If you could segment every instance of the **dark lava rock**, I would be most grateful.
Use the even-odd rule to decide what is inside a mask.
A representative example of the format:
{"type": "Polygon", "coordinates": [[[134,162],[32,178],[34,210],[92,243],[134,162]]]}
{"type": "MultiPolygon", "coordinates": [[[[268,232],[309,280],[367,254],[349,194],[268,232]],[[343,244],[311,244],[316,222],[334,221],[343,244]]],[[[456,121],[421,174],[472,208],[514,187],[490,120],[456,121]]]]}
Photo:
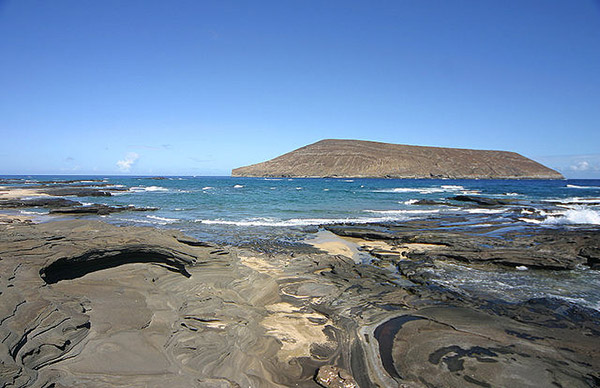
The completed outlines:
{"type": "Polygon", "coordinates": [[[431,200],[426,199],[422,199],[412,203],[414,205],[448,205],[448,203],[446,202],[431,200]]]}
{"type": "Polygon", "coordinates": [[[596,270],[600,270],[600,247],[596,246],[586,246],[580,250],[579,255],[587,259],[587,265],[596,270]]]}
{"type": "Polygon", "coordinates": [[[112,213],[122,212],[129,211],[154,211],[159,209],[157,208],[138,208],[132,205],[128,206],[111,206],[100,204],[92,204],[94,205],[82,206],[75,206],[63,207],[50,210],[49,214],[89,214],[106,215],[112,213]]]}
{"type": "Polygon", "coordinates": [[[557,252],[542,252],[537,250],[527,249],[488,249],[486,250],[467,251],[453,250],[437,250],[433,251],[416,253],[412,252],[407,253],[407,256],[414,259],[420,259],[425,258],[442,260],[449,259],[470,263],[490,263],[512,267],[523,266],[531,268],[555,270],[563,270],[574,269],[577,264],[583,264],[583,261],[575,256],[568,255],[557,252]]]}
{"type": "MultiPolygon", "coordinates": [[[[359,238],[367,240],[382,240],[393,245],[412,244],[428,244],[419,250],[406,252],[406,256],[414,260],[426,261],[436,260],[454,260],[469,263],[486,263],[513,267],[524,266],[531,268],[555,270],[570,270],[582,264],[597,268],[599,259],[600,231],[596,228],[572,230],[554,229],[532,230],[524,228],[518,231],[509,230],[494,237],[469,231],[451,230],[440,228],[441,219],[436,222],[430,220],[428,224],[407,222],[400,226],[368,225],[328,225],[326,229],[340,236],[359,238]]],[[[381,259],[391,259],[391,257],[373,255],[381,259]]]]}
{"type": "Polygon", "coordinates": [[[361,238],[369,240],[387,240],[396,238],[393,233],[390,232],[377,227],[378,226],[373,225],[366,227],[362,226],[346,225],[325,225],[323,228],[335,234],[340,236],[361,238]]]}
{"type": "Polygon", "coordinates": [[[52,208],[73,206],[82,205],[78,202],[61,198],[35,198],[33,199],[26,199],[4,200],[0,200],[0,208],[20,208],[43,207],[52,208]]]}
{"type": "Polygon", "coordinates": [[[499,199],[478,196],[464,195],[458,195],[456,196],[450,197],[447,199],[462,202],[470,202],[475,203],[482,206],[497,206],[510,205],[515,204],[516,201],[511,200],[499,199]]]}
{"type": "Polygon", "coordinates": [[[46,194],[56,196],[67,196],[90,197],[102,197],[111,196],[111,193],[107,191],[103,191],[102,189],[83,187],[48,187],[39,190],[46,194]]]}

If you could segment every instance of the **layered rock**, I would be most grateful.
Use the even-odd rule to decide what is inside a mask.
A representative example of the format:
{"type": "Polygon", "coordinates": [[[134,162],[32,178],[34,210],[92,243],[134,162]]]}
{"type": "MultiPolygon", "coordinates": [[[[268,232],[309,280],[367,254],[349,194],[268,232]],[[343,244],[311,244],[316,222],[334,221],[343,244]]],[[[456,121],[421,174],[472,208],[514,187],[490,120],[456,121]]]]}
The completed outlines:
{"type": "MultiPolygon", "coordinates": [[[[149,228],[117,227],[99,222],[75,220],[33,225],[0,225],[0,387],[108,387],[115,386],[286,387],[329,387],[416,387],[549,386],[590,387],[600,383],[600,314],[562,301],[539,298],[521,303],[493,302],[456,294],[427,284],[399,279],[391,272],[341,256],[307,251],[299,255],[268,254],[196,241],[175,231],[161,231],[149,228]]],[[[372,237],[396,238],[398,231],[380,227],[372,237]]]]}
{"type": "Polygon", "coordinates": [[[334,140],[328,139],[298,149],[268,161],[248,166],[237,168],[232,171],[232,176],[253,177],[349,177],[388,178],[441,178],[466,179],[564,179],[561,174],[519,154],[512,152],[414,146],[355,140],[334,140]]]}

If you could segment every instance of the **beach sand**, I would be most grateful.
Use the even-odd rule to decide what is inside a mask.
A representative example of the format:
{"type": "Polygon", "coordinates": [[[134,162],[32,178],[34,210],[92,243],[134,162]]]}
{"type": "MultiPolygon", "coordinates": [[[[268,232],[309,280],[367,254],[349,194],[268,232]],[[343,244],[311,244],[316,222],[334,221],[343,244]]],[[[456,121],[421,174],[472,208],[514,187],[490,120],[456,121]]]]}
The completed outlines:
{"type": "Polygon", "coordinates": [[[30,197],[48,196],[48,194],[41,193],[39,190],[31,188],[12,188],[4,186],[0,186],[0,200],[5,200],[20,199],[30,197]]]}

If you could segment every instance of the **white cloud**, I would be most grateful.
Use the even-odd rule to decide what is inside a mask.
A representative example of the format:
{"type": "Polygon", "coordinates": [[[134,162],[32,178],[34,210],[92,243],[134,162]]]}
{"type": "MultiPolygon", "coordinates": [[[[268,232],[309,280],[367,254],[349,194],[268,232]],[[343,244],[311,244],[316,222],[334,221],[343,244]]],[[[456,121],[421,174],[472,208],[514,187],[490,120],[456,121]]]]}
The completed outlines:
{"type": "Polygon", "coordinates": [[[129,172],[131,168],[139,158],[138,154],[134,152],[131,152],[126,155],[124,160],[118,160],[116,164],[118,168],[121,172],[129,172]]]}
{"type": "Polygon", "coordinates": [[[571,166],[570,165],[570,169],[574,171],[586,171],[594,170],[598,169],[593,166],[587,161],[581,161],[571,166]]]}

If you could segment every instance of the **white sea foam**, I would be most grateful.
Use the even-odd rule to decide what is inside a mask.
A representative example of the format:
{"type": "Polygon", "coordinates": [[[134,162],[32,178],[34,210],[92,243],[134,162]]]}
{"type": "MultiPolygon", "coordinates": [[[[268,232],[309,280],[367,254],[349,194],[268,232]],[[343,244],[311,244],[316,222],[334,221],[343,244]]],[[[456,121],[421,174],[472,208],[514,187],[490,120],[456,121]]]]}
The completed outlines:
{"type": "Polygon", "coordinates": [[[441,209],[434,209],[428,210],[425,209],[421,210],[363,210],[366,212],[380,214],[386,214],[390,215],[399,214],[397,215],[404,214],[424,214],[439,213],[441,209]]]}
{"type": "Polygon", "coordinates": [[[509,192],[504,194],[506,196],[517,196],[521,194],[514,192],[509,192]]]}
{"type": "Polygon", "coordinates": [[[600,225],[600,211],[583,206],[572,206],[574,207],[568,209],[568,210],[550,213],[547,213],[543,211],[539,211],[540,216],[546,216],[546,218],[542,219],[519,218],[519,220],[529,223],[545,225],[566,225],[570,224],[593,225],[600,225]]]}
{"type": "MultiPolygon", "coordinates": [[[[446,192],[454,192],[463,191],[463,193],[470,192],[465,190],[464,186],[457,185],[442,185],[439,187],[401,187],[397,188],[385,189],[374,190],[373,192],[391,193],[415,193],[426,194],[446,192]]],[[[473,190],[472,193],[476,193],[473,190]]]]}
{"type": "Polygon", "coordinates": [[[480,208],[477,208],[473,209],[462,209],[466,212],[473,214],[499,214],[504,212],[508,210],[506,209],[490,209],[480,208]]]}
{"type": "Polygon", "coordinates": [[[147,187],[141,186],[130,187],[130,191],[137,192],[167,192],[170,190],[169,189],[159,186],[149,186],[147,187]]]}
{"type": "Polygon", "coordinates": [[[296,187],[296,190],[302,190],[302,187],[296,187]]]}
{"type": "Polygon", "coordinates": [[[263,178],[263,180],[268,181],[280,181],[283,179],[277,178],[263,178]]]}
{"type": "Polygon", "coordinates": [[[374,192],[383,193],[412,193],[416,192],[422,194],[426,194],[443,192],[446,190],[439,188],[394,188],[390,189],[386,189],[374,190],[374,192]]]}
{"type": "Polygon", "coordinates": [[[542,224],[550,225],[569,224],[587,224],[600,225],[600,213],[599,211],[583,207],[580,207],[575,209],[570,209],[564,212],[564,215],[556,216],[550,216],[543,220],[542,224]]]}
{"type": "Polygon", "coordinates": [[[544,221],[541,220],[525,218],[517,218],[521,221],[528,223],[536,224],[540,224],[544,221]]]}
{"type": "Polygon", "coordinates": [[[40,212],[32,211],[20,210],[20,213],[26,215],[44,215],[49,213],[47,212],[40,212]]]}
{"type": "Polygon", "coordinates": [[[329,191],[330,189],[329,188],[325,188],[325,189],[322,190],[324,191],[329,191]]]}
{"type": "Polygon", "coordinates": [[[600,187],[598,186],[581,186],[577,185],[567,184],[566,186],[567,188],[580,189],[600,189],[600,187]]]}
{"type": "Polygon", "coordinates": [[[236,188],[242,188],[245,186],[237,184],[232,187],[236,188]]]}
{"type": "Polygon", "coordinates": [[[203,218],[195,221],[204,224],[221,225],[244,226],[256,226],[279,227],[308,226],[339,223],[367,223],[384,222],[405,220],[407,217],[365,217],[363,218],[337,218],[333,219],[327,218],[302,218],[283,220],[272,218],[255,218],[237,221],[216,219],[207,220],[203,218]]]}
{"type": "Polygon", "coordinates": [[[148,215],[145,217],[153,220],[160,221],[166,223],[171,223],[179,221],[178,219],[163,217],[151,215],[148,215]]]}
{"type": "Polygon", "coordinates": [[[400,203],[403,203],[407,205],[411,205],[416,203],[420,200],[415,199],[411,199],[403,202],[400,203]]]}
{"type": "Polygon", "coordinates": [[[354,182],[354,180],[344,180],[344,182],[354,182]]]}
{"type": "Polygon", "coordinates": [[[122,188],[126,186],[125,185],[115,184],[111,185],[107,185],[103,186],[95,185],[88,186],[91,188],[108,189],[118,188],[122,188]]]}
{"type": "Polygon", "coordinates": [[[600,198],[596,197],[592,198],[588,197],[570,197],[568,198],[552,200],[544,200],[544,202],[558,202],[563,204],[582,203],[600,203],[600,198]]]}
{"type": "Polygon", "coordinates": [[[210,186],[205,186],[207,187],[203,187],[202,190],[209,190],[214,188],[210,186]]]}

